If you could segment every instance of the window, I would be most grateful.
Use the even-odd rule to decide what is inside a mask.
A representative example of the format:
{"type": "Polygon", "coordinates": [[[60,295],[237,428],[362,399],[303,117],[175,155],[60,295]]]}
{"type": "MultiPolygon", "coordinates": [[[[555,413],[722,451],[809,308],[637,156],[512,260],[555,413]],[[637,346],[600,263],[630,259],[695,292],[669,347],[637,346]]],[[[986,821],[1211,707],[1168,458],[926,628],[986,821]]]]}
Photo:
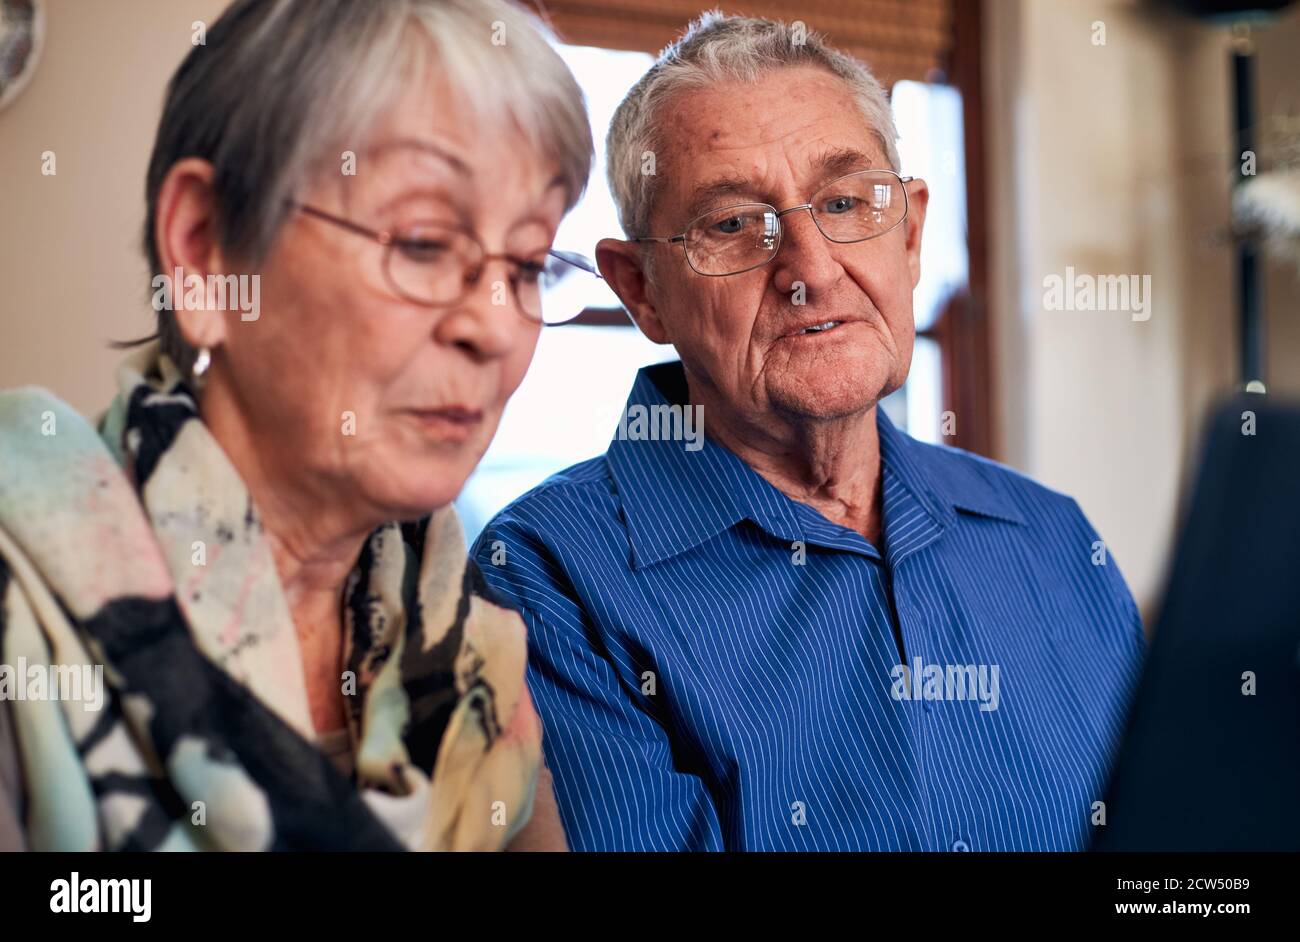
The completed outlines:
{"type": "Polygon", "coordinates": [[[944,442],[942,422],[944,407],[942,350],[937,330],[948,302],[965,288],[969,278],[962,103],[960,92],[952,86],[912,81],[897,82],[890,93],[898,132],[901,172],[926,180],[930,194],[922,243],[921,278],[914,296],[914,315],[917,333],[911,369],[905,386],[882,402],[890,419],[917,439],[930,442],[944,442]]]}
{"type": "MultiPolygon", "coordinates": [[[[569,325],[542,329],[535,357],[522,384],[505,409],[497,435],[456,503],[468,540],[472,541],[491,517],[513,500],[551,475],[579,461],[604,453],[613,433],[639,367],[677,358],[671,346],[652,344],[630,323],[614,293],[604,286],[589,306],[619,312],[624,323],[613,326],[569,325]]],[[[559,44],[558,51],[574,73],[586,97],[597,153],[584,198],[563,221],[555,246],[591,256],[599,239],[622,234],[607,183],[603,146],[605,134],[617,105],[654,61],[648,53],[559,44]]]]}

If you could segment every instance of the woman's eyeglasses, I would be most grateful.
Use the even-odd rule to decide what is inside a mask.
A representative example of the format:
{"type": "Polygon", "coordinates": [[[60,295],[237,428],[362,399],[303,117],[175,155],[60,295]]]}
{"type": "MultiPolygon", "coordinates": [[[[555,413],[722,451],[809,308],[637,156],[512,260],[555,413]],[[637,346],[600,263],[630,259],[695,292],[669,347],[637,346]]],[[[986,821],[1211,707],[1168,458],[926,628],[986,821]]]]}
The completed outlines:
{"type": "Polygon", "coordinates": [[[451,226],[423,224],[390,231],[372,229],[308,205],[290,201],[290,205],[306,214],[372,240],[383,246],[382,270],[390,288],[401,298],[428,307],[447,307],[463,299],[490,260],[502,259],[509,264],[509,279],[520,311],[526,319],[548,325],[563,324],[582,313],[591,288],[601,279],[594,263],[580,254],[553,249],[540,259],[524,259],[507,253],[489,254],[474,233],[451,226]]]}
{"type": "Polygon", "coordinates": [[[689,266],[699,274],[710,276],[736,275],[765,265],[775,258],[780,248],[783,227],[780,219],[791,213],[808,209],[822,236],[835,243],[855,243],[879,237],[899,226],[907,216],[908,198],[905,184],[913,179],[888,170],[868,170],[846,175],[820,188],[808,202],[781,210],[764,203],[743,203],[715,209],[694,218],[680,234],[668,237],[644,237],[631,240],[640,243],[681,243],[689,266]]]}

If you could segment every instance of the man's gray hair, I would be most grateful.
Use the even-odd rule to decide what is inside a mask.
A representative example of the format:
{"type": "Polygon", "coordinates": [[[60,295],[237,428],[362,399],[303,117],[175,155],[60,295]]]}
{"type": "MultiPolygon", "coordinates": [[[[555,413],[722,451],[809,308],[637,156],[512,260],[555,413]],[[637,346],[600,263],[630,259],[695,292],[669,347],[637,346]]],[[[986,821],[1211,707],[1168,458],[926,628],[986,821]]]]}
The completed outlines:
{"type": "MultiPolygon", "coordinates": [[[[229,257],[254,267],[265,257],[289,211],[287,204],[325,166],[341,167],[343,149],[362,154],[367,134],[407,83],[420,79],[427,63],[436,66],[461,104],[482,123],[479,133],[501,133],[516,127],[542,159],[556,164],[568,190],[567,211],[581,197],[590,171],[593,147],[581,89],[548,41],[550,34],[532,13],[504,0],[236,0],[206,31],[205,42],[194,46],[171,79],[148,171],[144,244],[154,275],[163,274],[154,229],[160,188],[170,168],[183,157],[202,157],[214,166],[213,184],[219,244],[229,257]]],[[[194,353],[183,340],[171,311],[159,311],[158,331],[163,349],[183,371],[189,369],[194,353]]]]}
{"type": "Polygon", "coordinates": [[[627,237],[663,235],[647,231],[656,193],[656,175],[644,172],[645,157],[662,145],[664,121],[659,118],[667,103],[678,93],[724,81],[754,81],[779,68],[808,65],[824,68],[847,83],[869,127],[879,141],[891,169],[898,170],[897,133],[887,95],[865,64],[829,46],[822,35],[796,25],[768,19],[728,16],[714,10],[694,20],[681,38],[663,49],[655,63],[623,100],[612,119],[606,143],[608,181],[627,237]]]}

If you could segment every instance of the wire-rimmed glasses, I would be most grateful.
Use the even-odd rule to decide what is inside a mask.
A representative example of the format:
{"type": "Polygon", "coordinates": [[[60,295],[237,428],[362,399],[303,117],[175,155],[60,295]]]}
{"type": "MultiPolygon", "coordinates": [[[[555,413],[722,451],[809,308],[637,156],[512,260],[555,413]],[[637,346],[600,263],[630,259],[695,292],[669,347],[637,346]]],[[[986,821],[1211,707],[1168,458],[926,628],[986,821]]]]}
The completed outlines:
{"type": "Polygon", "coordinates": [[[781,217],[807,209],[822,236],[835,243],[854,243],[876,238],[896,229],[907,217],[908,197],[905,184],[913,180],[891,170],[873,169],[848,174],[821,187],[808,202],[781,210],[764,203],[740,203],[711,210],[692,219],[682,233],[669,237],[638,237],[632,242],[681,244],[688,264],[700,275],[722,276],[742,273],[768,264],[779,252],[783,229],[781,217]]]}
{"type": "Polygon", "coordinates": [[[426,223],[393,230],[376,230],[305,204],[293,202],[289,204],[303,213],[375,241],[383,247],[382,271],[389,286],[401,298],[426,307],[447,307],[460,301],[477,281],[488,261],[500,259],[509,263],[511,284],[521,313],[528,320],[548,325],[562,324],[581,314],[590,290],[601,278],[593,262],[578,253],[550,249],[542,259],[526,259],[507,253],[488,253],[476,234],[459,227],[426,223]]]}

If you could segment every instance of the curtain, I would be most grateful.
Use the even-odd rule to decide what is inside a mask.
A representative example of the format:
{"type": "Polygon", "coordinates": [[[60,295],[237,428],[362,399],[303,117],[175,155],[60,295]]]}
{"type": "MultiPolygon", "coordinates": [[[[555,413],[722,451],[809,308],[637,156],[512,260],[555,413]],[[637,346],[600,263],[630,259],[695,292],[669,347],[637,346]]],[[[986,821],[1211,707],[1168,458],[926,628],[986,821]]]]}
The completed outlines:
{"type": "MultiPolygon", "coordinates": [[[[900,79],[930,80],[950,74],[954,37],[954,0],[746,0],[724,6],[724,12],[780,19],[789,23],[802,22],[807,28],[824,34],[834,46],[865,61],[887,88],[900,79]]],[[[533,0],[532,4],[566,43],[655,52],[678,36],[690,20],[716,5],[696,0],[533,0]]]]}

